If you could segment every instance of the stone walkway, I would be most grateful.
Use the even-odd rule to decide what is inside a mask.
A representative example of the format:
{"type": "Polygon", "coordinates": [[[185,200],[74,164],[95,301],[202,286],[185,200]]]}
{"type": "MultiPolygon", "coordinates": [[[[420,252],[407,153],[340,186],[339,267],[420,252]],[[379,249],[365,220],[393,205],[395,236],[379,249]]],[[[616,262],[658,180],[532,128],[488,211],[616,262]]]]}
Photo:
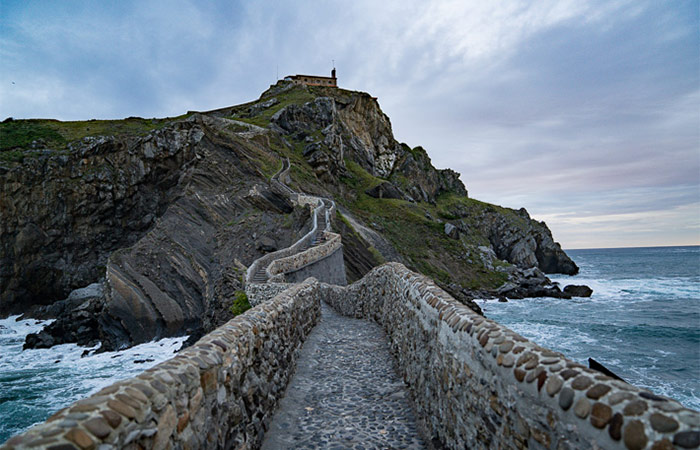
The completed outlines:
{"type": "Polygon", "coordinates": [[[322,317],[320,323],[313,329],[301,351],[296,371],[265,436],[262,449],[395,449],[421,449],[425,447],[417,432],[414,414],[409,404],[408,394],[402,381],[394,370],[385,335],[380,326],[373,322],[341,316],[322,301],[322,317]]]}

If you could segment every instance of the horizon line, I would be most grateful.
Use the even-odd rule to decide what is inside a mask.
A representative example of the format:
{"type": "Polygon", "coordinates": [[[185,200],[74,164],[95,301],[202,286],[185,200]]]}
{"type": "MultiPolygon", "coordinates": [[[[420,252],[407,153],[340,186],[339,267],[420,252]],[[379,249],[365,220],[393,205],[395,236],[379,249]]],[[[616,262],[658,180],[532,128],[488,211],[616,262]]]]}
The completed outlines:
{"type": "Polygon", "coordinates": [[[640,246],[632,246],[610,247],[590,247],[568,248],[561,248],[565,251],[574,250],[595,250],[618,249],[632,249],[655,248],[662,248],[685,247],[700,247],[700,244],[684,244],[682,245],[662,245],[640,246]]]}

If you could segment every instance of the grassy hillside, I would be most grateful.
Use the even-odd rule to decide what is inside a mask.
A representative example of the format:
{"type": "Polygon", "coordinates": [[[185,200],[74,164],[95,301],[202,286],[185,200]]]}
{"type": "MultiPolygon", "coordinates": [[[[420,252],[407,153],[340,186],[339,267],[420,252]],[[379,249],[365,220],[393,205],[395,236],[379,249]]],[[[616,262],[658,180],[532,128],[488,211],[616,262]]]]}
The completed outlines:
{"type": "Polygon", "coordinates": [[[465,197],[443,196],[436,205],[425,203],[415,203],[398,199],[380,199],[369,196],[364,192],[385,180],[372,176],[356,163],[346,160],[349,175],[341,179],[348,189],[349,195],[336,199],[367,225],[381,233],[405,259],[411,268],[431,277],[442,284],[455,283],[466,289],[487,288],[495,288],[502,284],[507,278],[505,274],[486,269],[477,257],[472,256],[474,245],[486,245],[489,241],[482,235],[463,236],[458,240],[448,237],[444,230],[444,222],[435,218],[448,218],[450,209],[457,202],[462,209],[473,211],[476,216],[478,209],[491,206],[465,197]],[[473,260],[468,264],[467,259],[473,260]]]}
{"type": "Polygon", "coordinates": [[[49,119],[38,119],[6,120],[0,123],[0,160],[9,161],[21,161],[26,157],[31,157],[39,151],[49,150],[59,152],[69,151],[69,144],[76,141],[89,136],[142,136],[153,130],[161,128],[175,120],[184,118],[188,115],[183,115],[175,118],[155,119],[146,119],[134,117],[118,120],[61,121],[49,119]]]}

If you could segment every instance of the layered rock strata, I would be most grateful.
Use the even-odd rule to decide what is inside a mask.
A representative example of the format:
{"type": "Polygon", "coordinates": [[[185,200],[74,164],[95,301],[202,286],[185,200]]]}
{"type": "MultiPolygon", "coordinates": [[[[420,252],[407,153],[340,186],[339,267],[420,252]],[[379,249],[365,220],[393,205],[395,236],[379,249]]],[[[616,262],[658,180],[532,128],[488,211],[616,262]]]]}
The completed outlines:
{"type": "MultiPolygon", "coordinates": [[[[66,298],[71,291],[95,283],[103,284],[102,297],[74,305],[61,313],[53,326],[27,343],[30,348],[74,341],[86,346],[102,341],[102,349],[114,349],[153,339],[180,334],[201,335],[229,319],[229,299],[244,286],[243,273],[252,262],[267,253],[288,247],[310,229],[307,211],[294,205],[284,183],[292,182],[302,190],[317,194],[307,198],[332,197],[348,206],[368,188],[354,189],[359,179],[366,176],[374,180],[368,190],[385,201],[420,207],[435,207],[445,195],[467,200],[467,192],[456,171],[434,169],[425,150],[396,142],[387,116],[382,112],[376,99],[364,93],[300,86],[281,82],[250,104],[164,121],[145,135],[94,136],[71,142],[66,150],[47,148],[17,164],[0,164],[0,314],[30,311],[66,298]],[[269,183],[267,177],[282,155],[294,157],[297,171],[283,170],[269,183]]],[[[348,279],[359,279],[372,267],[386,260],[404,262],[433,276],[447,274],[442,284],[468,303],[470,294],[464,286],[491,282],[489,294],[495,296],[494,270],[471,258],[473,244],[459,236],[486,236],[496,256],[525,270],[537,266],[545,272],[575,273],[577,268],[553,240],[545,225],[530,219],[526,212],[517,217],[504,209],[490,209],[474,222],[473,210],[453,212],[449,224],[430,224],[429,230],[450,226],[451,243],[463,253],[438,250],[426,266],[424,255],[411,257],[405,245],[399,245],[379,225],[356,209],[346,215],[349,222],[336,225],[349,246],[344,255],[348,279]]],[[[33,313],[50,316],[51,308],[33,313]]]]}
{"type": "MultiPolygon", "coordinates": [[[[204,334],[231,318],[229,300],[237,290],[242,290],[244,267],[272,247],[286,247],[303,233],[309,217],[265,184],[257,162],[267,151],[256,142],[264,131],[231,131],[232,120],[195,115],[144,136],[119,141],[111,138],[84,141],[69,156],[49,156],[17,166],[3,177],[0,189],[10,189],[19,178],[24,182],[11,198],[2,194],[3,217],[8,210],[13,220],[2,222],[2,264],[0,276],[0,309],[7,311],[29,311],[34,305],[65,297],[71,289],[99,281],[103,287],[101,297],[59,314],[58,320],[38,336],[27,339],[28,347],[74,342],[87,346],[102,341],[102,350],[115,349],[162,337],[186,334],[204,334]],[[37,230],[35,244],[27,245],[26,227],[37,230]],[[46,195],[43,202],[32,202],[37,195],[46,195]],[[89,310],[90,321],[77,316],[89,310]],[[38,237],[54,233],[57,238],[50,240],[38,237]],[[45,178],[41,183],[29,176],[45,178]]],[[[51,315],[51,307],[36,315],[51,315]]]]}

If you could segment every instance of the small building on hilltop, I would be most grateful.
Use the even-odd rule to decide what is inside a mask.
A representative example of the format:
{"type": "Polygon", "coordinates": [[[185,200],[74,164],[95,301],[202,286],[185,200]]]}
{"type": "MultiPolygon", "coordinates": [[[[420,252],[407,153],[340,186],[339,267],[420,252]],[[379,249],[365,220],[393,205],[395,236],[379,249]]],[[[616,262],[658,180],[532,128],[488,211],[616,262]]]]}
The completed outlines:
{"type": "Polygon", "coordinates": [[[297,84],[302,84],[310,86],[316,86],[337,87],[336,69],[333,67],[330,77],[310,75],[294,75],[286,76],[284,80],[293,82],[297,84]]]}

